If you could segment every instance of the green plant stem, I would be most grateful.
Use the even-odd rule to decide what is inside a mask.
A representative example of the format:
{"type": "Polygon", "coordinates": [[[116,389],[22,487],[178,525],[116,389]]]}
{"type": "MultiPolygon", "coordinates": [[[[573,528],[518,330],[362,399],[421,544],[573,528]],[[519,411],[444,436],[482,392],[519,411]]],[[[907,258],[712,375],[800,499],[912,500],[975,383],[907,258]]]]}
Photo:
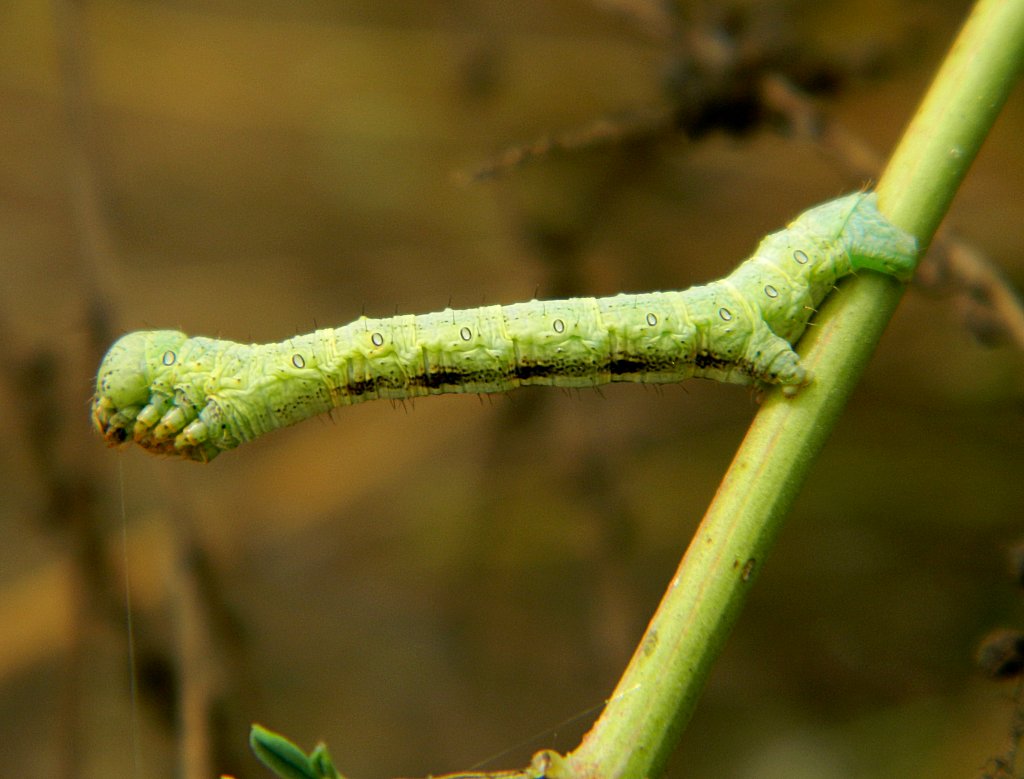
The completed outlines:
{"type": "MultiPolygon", "coordinates": [[[[879,274],[862,274],[827,301],[801,345],[805,364],[813,370],[816,381],[793,399],[772,392],[755,419],[623,677],[593,729],[566,761],[574,777],[646,777],[659,775],[693,711],[711,667],[741,609],[754,575],[762,566],[784,518],[833,427],[899,301],[904,287],[879,274]]],[[[1024,56],[1024,0],[980,0],[966,23],[878,185],[880,205],[889,218],[927,245],[1018,76],[1024,56]]]]}

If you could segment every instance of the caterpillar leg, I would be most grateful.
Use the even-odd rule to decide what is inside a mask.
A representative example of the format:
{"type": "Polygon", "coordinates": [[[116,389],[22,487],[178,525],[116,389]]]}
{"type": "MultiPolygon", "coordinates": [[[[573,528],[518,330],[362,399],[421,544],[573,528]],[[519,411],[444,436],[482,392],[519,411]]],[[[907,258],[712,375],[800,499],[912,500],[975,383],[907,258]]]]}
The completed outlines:
{"type": "Polygon", "coordinates": [[[213,459],[222,450],[207,439],[205,424],[199,419],[195,408],[186,402],[180,404],[172,403],[169,408],[162,399],[145,407],[136,418],[133,429],[133,440],[144,448],[152,452],[181,456],[198,461],[207,462],[213,459]],[[162,409],[166,409],[165,413],[160,414],[162,409]]]}
{"type": "Polygon", "coordinates": [[[748,373],[756,383],[766,386],[779,385],[786,396],[794,396],[811,381],[811,374],[801,363],[799,356],[787,340],[775,334],[767,325],[762,323],[748,345],[746,367],[748,373]]]}
{"type": "Polygon", "coordinates": [[[789,397],[793,397],[805,386],[811,382],[811,373],[800,364],[799,356],[792,348],[788,348],[784,351],[780,352],[772,362],[768,372],[760,378],[766,383],[780,385],[782,392],[789,397]]]}
{"type": "Polygon", "coordinates": [[[111,447],[133,441],[150,452],[181,456],[205,462],[213,458],[222,450],[205,439],[205,425],[197,419],[195,409],[186,404],[178,405],[161,393],[154,393],[151,402],[141,407],[133,406],[116,409],[107,398],[99,398],[94,402],[93,411],[94,424],[111,447]]]}
{"type": "Polygon", "coordinates": [[[221,411],[219,405],[211,399],[194,420],[190,421],[176,437],[174,441],[175,453],[185,456],[191,459],[206,462],[211,460],[226,448],[231,448],[235,443],[225,448],[225,442],[214,443],[211,439],[211,425],[217,426],[215,421],[220,419],[221,411]]]}
{"type": "MultiPolygon", "coordinates": [[[[151,403],[143,412],[152,409],[149,419],[153,418],[163,409],[168,409],[159,418],[155,425],[144,422],[142,412],[137,419],[134,431],[134,441],[150,451],[183,456],[189,459],[205,462],[212,460],[223,450],[208,440],[207,427],[194,406],[181,396],[171,402],[169,408],[162,402],[151,403]]],[[[209,402],[203,412],[215,404],[209,402]]]]}

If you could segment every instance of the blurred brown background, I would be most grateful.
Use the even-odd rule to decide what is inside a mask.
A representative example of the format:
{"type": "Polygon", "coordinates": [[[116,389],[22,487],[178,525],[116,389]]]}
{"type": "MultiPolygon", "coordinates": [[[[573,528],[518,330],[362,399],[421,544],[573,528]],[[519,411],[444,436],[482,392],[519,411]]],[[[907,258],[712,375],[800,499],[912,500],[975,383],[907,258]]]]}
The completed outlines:
{"type": "MultiPolygon", "coordinates": [[[[171,328],[241,340],[272,340],[349,319],[547,297],[686,287],[727,273],[765,234],[811,204],[863,185],[853,161],[796,130],[793,115],[761,102],[764,84],[789,84],[883,156],[895,142],[966,11],[966,2],[719,3],[569,2],[87,2],[8,0],[0,5],[0,395],[4,407],[0,511],[0,774],[7,776],[267,776],[246,750],[247,724],[257,720],[308,747],[326,739],[340,769],[357,779],[524,765],[537,748],[572,749],[613,687],[757,406],[749,390],[706,383],[574,393],[539,389],[490,398],[460,396],[364,405],[266,437],[206,466],[105,449],[87,423],[92,374],[109,339],[134,328],[171,328]],[[133,715],[125,629],[122,529],[126,528],[139,686],[133,715]],[[504,150],[547,137],[555,148],[519,166],[504,150]]],[[[669,770],[674,777],[972,777],[1007,746],[1012,688],[982,679],[972,666],[974,645],[991,627],[1024,623],[1003,553],[1023,532],[1022,354],[1009,345],[982,346],[949,289],[912,287],[762,575],[669,770]]],[[[1016,95],[982,153],[947,219],[1021,287],[1024,105],[1016,95]]]]}

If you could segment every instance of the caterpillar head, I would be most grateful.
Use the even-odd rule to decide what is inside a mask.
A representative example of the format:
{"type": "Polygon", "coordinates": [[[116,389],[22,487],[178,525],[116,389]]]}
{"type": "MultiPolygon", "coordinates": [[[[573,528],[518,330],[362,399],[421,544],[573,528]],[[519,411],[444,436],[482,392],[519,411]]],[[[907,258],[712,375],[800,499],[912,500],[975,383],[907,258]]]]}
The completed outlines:
{"type": "Polygon", "coordinates": [[[124,336],[114,343],[103,359],[97,375],[96,393],[92,405],[92,417],[94,425],[111,446],[115,446],[131,439],[144,409],[150,408],[158,387],[166,383],[159,380],[174,362],[174,356],[188,338],[185,334],[177,331],[161,330],[133,332],[124,336]]]}

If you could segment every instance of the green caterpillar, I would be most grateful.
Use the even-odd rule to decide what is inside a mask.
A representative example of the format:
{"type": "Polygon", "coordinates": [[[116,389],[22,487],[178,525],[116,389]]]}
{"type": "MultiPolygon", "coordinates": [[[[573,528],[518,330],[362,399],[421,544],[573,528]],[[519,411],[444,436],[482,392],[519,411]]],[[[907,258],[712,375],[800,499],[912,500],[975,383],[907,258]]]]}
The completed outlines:
{"type": "Polygon", "coordinates": [[[112,446],[132,440],[148,450],[205,461],[258,436],[341,406],[379,398],[398,399],[445,393],[493,393],[528,385],[588,387],[615,381],[670,383],[696,376],[737,384],[782,385],[791,395],[811,379],[791,346],[805,330],[811,314],[840,278],[863,268],[907,280],[914,270],[918,247],[914,237],[891,224],[879,213],[874,193],[855,193],[803,212],[787,229],[767,236],[750,258],[726,278],[687,290],[520,303],[377,319],[363,317],[338,329],[324,329],[277,343],[248,345],[165,330],[133,332],[113,344],[100,366],[92,412],[94,424],[112,446]]]}

